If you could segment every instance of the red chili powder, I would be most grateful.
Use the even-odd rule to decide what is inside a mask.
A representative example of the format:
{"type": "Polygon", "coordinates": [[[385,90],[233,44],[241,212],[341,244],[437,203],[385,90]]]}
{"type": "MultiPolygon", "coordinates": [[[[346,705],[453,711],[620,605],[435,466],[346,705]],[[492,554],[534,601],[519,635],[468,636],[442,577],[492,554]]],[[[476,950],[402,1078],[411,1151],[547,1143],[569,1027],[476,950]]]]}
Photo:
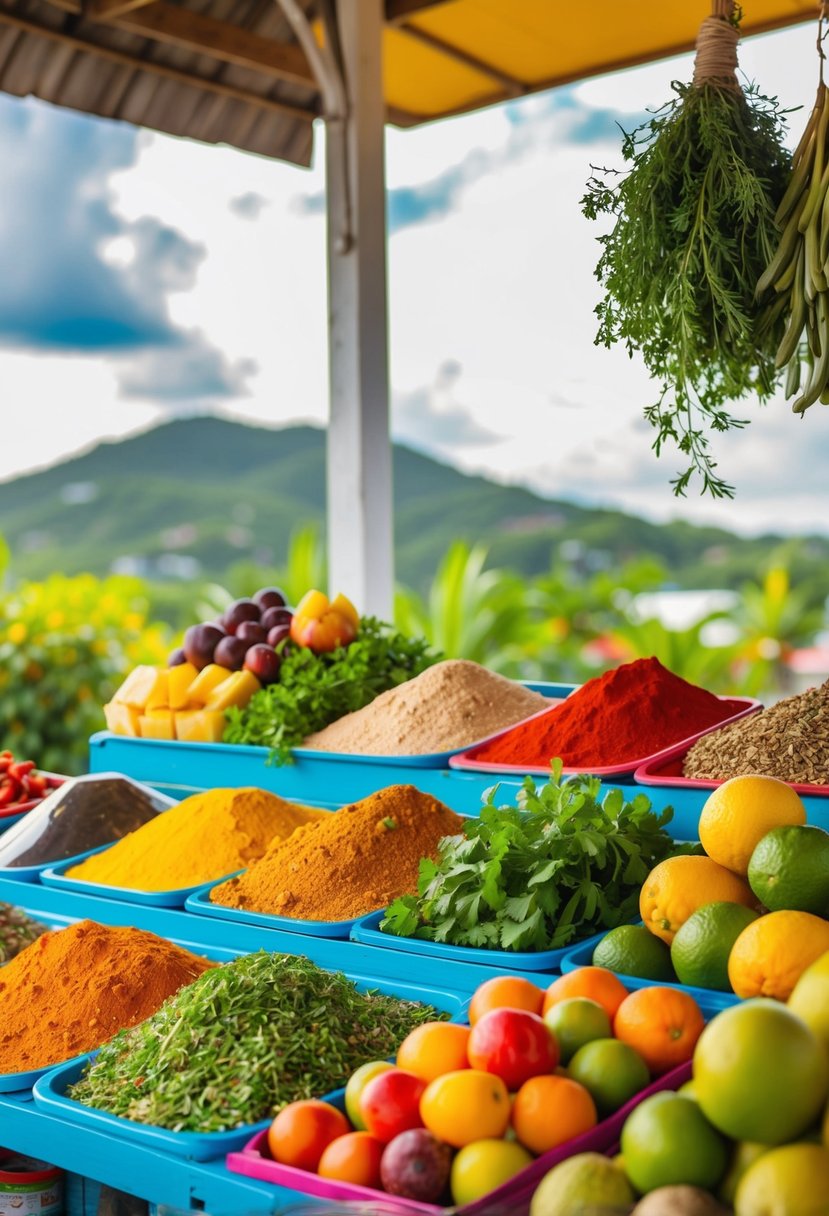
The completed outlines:
{"type": "Polygon", "coordinates": [[[591,680],[554,707],[509,730],[500,737],[473,750],[471,757],[482,762],[547,767],[552,759],[560,756],[566,768],[594,768],[613,767],[645,758],[735,714],[744,706],[736,701],[724,700],[670,672],[654,657],[632,661],[591,680]]]}

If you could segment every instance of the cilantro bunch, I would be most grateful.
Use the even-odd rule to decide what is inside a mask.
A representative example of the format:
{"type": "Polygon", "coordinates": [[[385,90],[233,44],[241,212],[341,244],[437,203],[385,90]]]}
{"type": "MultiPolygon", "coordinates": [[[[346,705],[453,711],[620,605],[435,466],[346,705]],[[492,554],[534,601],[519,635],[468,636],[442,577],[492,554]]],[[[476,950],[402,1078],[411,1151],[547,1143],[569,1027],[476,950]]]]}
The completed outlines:
{"type": "Polygon", "coordinates": [[[677,847],[665,828],[673,813],[670,807],[657,816],[645,794],[639,793],[629,802],[619,788],[609,790],[600,801],[602,782],[597,777],[575,776],[561,782],[561,760],[552,763],[552,778],[539,789],[528,776],[517,796],[518,806],[496,806],[497,786],[489,791],[479,818],[465,821],[464,835],[447,837],[441,842],[438,862],[421,860],[418,895],[397,898],[387,910],[380,926],[385,933],[457,945],[511,951],[533,951],[557,948],[637,918],[640,888],[651,868],[671,853],[687,851],[689,846],[677,847]]]}
{"type": "Polygon", "coordinates": [[[437,661],[442,656],[431,651],[425,639],[409,639],[375,617],[361,617],[359,636],[351,643],[328,653],[317,654],[305,647],[292,648],[282,663],[279,682],[268,686],[256,693],[244,709],[230,708],[223,742],[264,746],[271,749],[271,759],[280,765],[291,761],[291,748],[300,746],[307,736],[349,713],[363,708],[381,693],[409,680],[437,661]]]}

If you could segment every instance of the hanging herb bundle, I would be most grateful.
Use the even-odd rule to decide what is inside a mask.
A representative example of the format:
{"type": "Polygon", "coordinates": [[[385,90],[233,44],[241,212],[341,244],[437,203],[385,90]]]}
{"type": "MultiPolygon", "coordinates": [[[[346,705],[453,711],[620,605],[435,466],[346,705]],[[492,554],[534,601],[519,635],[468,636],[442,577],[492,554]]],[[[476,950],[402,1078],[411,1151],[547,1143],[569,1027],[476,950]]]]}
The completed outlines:
{"type": "Polygon", "coordinates": [[[791,409],[801,415],[818,400],[829,405],[829,92],[824,81],[826,3],[822,4],[817,42],[820,65],[820,77],[815,104],[793,158],[793,172],[774,219],[779,232],[777,248],[757,285],[757,298],[763,301],[770,331],[782,314],[786,327],[776,353],[776,367],[786,369],[786,398],[796,397],[791,409]]]}
{"type": "Polygon", "coordinates": [[[729,412],[730,403],[752,393],[765,402],[776,386],[775,354],[783,331],[782,316],[757,307],[754,288],[776,245],[775,212],[784,193],[791,157],[783,145],[783,116],[775,100],[764,97],[753,87],[743,90],[736,77],[739,11],[730,0],[713,0],[713,15],[702,21],[692,84],[673,83],[676,97],[633,132],[623,134],[622,156],[630,166],[625,172],[594,168],[581,206],[586,217],[611,216],[615,221],[612,231],[598,238],[603,250],[595,272],[606,292],[596,309],[600,322],[596,344],[624,342],[630,354],[639,350],[651,375],[661,384],[659,398],[644,414],[657,432],[653,447],[658,456],[668,439],[688,458],[688,467],[672,481],[675,493],[683,496],[694,474],[702,478],[702,493],[731,498],[735,490],[718,475],[709,448],[709,434],[747,425],[729,412]]]}

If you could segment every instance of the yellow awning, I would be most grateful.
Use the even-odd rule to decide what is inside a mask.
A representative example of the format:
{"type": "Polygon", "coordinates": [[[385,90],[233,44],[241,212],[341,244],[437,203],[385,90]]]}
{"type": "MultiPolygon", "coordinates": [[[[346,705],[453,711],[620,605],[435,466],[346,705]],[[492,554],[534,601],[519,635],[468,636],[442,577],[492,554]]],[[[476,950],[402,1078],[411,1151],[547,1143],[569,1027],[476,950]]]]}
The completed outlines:
{"type": "MultiPolygon", "coordinates": [[[[385,93],[390,113],[400,123],[418,122],[479,107],[583,78],[692,50],[701,20],[711,13],[710,0],[617,0],[613,3],[590,5],[572,0],[386,0],[387,25],[384,42],[385,93]]],[[[817,21],[819,7],[815,0],[743,0],[743,37],[810,20],[817,21]]]]}

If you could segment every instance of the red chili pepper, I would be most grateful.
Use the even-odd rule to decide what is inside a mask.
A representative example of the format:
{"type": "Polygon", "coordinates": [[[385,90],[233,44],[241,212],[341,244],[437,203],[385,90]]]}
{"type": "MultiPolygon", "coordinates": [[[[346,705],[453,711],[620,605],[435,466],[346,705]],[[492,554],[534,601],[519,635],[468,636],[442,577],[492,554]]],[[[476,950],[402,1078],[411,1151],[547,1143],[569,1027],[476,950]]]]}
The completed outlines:
{"type": "Polygon", "coordinates": [[[8,770],[8,775],[20,782],[30,772],[35,768],[35,762],[31,760],[25,760],[11,765],[8,770]]]}
{"type": "Polygon", "coordinates": [[[14,784],[10,783],[7,785],[0,785],[0,807],[6,806],[16,800],[16,788],[14,784]]]}

